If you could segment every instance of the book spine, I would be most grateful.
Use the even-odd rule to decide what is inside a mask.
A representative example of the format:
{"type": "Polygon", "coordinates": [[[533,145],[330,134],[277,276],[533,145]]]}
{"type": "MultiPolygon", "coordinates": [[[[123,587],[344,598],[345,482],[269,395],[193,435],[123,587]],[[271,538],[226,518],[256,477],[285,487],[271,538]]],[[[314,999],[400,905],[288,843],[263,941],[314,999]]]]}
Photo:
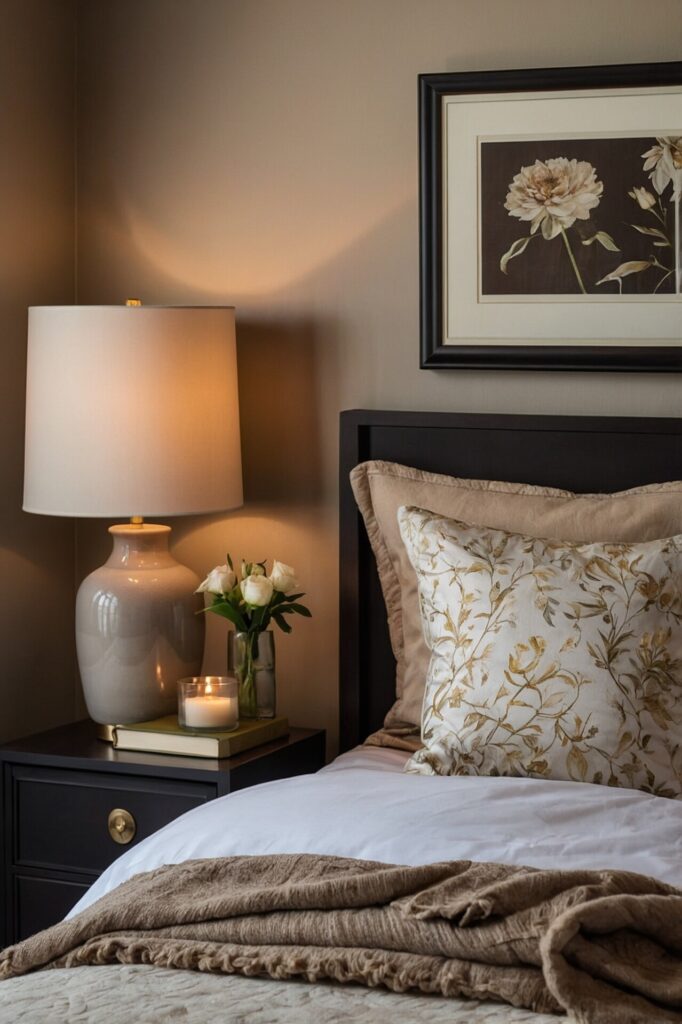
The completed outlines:
{"type": "Polygon", "coordinates": [[[219,739],[207,737],[198,737],[173,735],[174,742],[164,742],[164,733],[151,731],[114,729],[113,747],[117,749],[174,755],[202,757],[208,757],[216,759],[231,757],[285,736],[289,733],[288,721],[280,720],[241,735],[219,739]],[[156,741],[152,746],[149,740],[145,743],[140,744],[135,735],[147,737],[155,736],[156,741]]]}

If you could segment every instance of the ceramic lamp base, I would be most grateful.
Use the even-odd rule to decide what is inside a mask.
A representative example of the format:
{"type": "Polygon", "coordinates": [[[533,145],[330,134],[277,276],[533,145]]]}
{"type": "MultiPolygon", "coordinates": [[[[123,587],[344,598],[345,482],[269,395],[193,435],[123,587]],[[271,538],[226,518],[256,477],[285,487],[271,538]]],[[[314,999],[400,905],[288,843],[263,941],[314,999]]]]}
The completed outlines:
{"type": "Polygon", "coordinates": [[[148,720],[175,712],[177,705],[177,680],[200,672],[204,638],[204,617],[195,613],[204,606],[201,597],[194,592],[200,581],[191,570],[179,564],[168,551],[170,527],[150,524],[136,525],[112,525],[113,551],[106,563],[86,578],[79,588],[76,605],[76,636],[79,667],[88,714],[96,722],[102,724],[124,724],[148,720]]]}

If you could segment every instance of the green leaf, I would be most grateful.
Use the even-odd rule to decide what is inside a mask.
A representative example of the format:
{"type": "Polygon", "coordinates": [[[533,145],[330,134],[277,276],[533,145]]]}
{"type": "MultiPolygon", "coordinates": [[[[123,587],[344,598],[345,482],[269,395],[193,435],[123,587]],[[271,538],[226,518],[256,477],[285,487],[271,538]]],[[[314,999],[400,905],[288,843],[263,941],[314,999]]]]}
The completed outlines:
{"type": "Polygon", "coordinates": [[[507,274],[507,267],[510,260],[523,253],[533,236],[530,235],[514,241],[509,249],[500,259],[500,269],[503,273],[507,274]]]}
{"type": "Polygon", "coordinates": [[[606,249],[613,252],[617,252],[621,251],[611,236],[607,232],[599,231],[595,235],[588,239],[584,239],[581,243],[585,246],[591,246],[595,241],[598,242],[606,249]]]}
{"type": "Polygon", "coordinates": [[[265,616],[269,614],[267,606],[261,606],[253,609],[251,616],[251,628],[260,632],[264,629],[263,622],[265,616]]]}
{"type": "Polygon", "coordinates": [[[227,553],[226,557],[227,563],[232,571],[234,571],[234,568],[233,563],[231,557],[229,553],[227,553]]]}
{"type": "Polygon", "coordinates": [[[277,610],[278,613],[296,613],[308,618],[312,617],[312,614],[306,606],[300,604],[294,603],[292,604],[284,605],[280,606],[277,610]]]}
{"type": "Polygon", "coordinates": [[[239,611],[227,602],[223,601],[219,601],[208,607],[203,610],[213,612],[221,616],[226,618],[234,624],[241,633],[247,631],[247,625],[245,620],[239,611]]]}
{"type": "Polygon", "coordinates": [[[275,612],[272,617],[282,631],[286,633],[291,633],[292,629],[291,625],[277,612],[275,612]]]}

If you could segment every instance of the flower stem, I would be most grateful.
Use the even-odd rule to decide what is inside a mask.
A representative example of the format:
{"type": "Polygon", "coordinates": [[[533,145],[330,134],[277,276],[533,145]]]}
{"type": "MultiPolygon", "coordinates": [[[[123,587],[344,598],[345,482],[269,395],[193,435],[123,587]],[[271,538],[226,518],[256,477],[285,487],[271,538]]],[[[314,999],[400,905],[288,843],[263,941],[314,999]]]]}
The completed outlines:
{"type": "Polygon", "coordinates": [[[576,277],[581,291],[583,294],[587,294],[582,278],[575,259],[565,230],[562,226],[561,228],[561,233],[576,277]]]}
{"type": "Polygon", "coordinates": [[[237,658],[237,667],[236,672],[239,683],[238,699],[240,716],[247,718],[257,718],[257,702],[255,677],[256,673],[255,661],[257,657],[258,645],[258,632],[242,634],[241,642],[235,641],[240,644],[241,649],[237,658]]]}

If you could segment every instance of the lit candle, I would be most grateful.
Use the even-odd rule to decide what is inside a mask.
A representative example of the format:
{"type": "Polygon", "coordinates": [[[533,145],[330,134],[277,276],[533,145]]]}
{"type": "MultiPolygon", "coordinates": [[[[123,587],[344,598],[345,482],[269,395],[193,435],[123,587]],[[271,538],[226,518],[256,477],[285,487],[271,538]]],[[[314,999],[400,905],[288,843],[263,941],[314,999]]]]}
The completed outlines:
{"type": "Polygon", "coordinates": [[[238,724],[238,696],[236,692],[229,693],[225,685],[218,682],[212,683],[209,677],[203,684],[197,680],[191,690],[184,695],[184,720],[181,724],[188,728],[213,729],[217,731],[234,729],[238,724]]]}

